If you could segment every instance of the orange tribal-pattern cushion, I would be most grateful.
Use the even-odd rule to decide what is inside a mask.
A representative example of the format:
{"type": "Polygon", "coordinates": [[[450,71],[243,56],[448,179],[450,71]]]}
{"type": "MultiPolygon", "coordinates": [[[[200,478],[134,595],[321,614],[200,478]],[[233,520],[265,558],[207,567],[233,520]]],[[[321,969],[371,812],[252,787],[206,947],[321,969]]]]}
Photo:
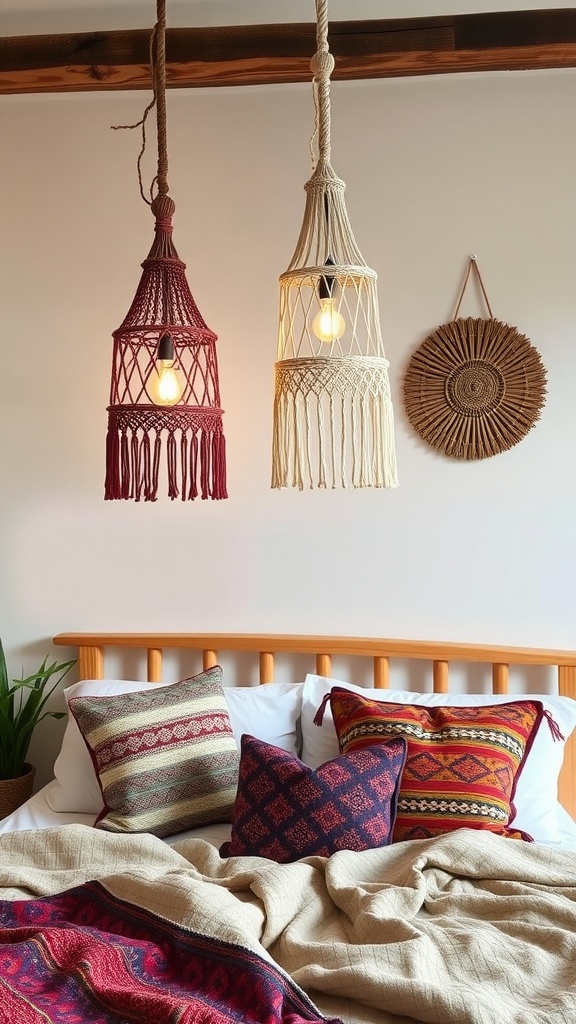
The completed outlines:
{"type": "MultiPolygon", "coordinates": [[[[508,837],[530,839],[527,834],[509,827],[515,812],[513,801],[517,780],[543,716],[543,707],[539,701],[525,700],[490,706],[462,707],[441,707],[377,702],[336,686],[325,699],[330,701],[341,753],[347,753],[391,737],[405,737],[408,743],[406,764],[402,776],[393,835],[394,841],[434,836],[462,827],[485,830],[508,837]]],[[[317,716],[321,722],[322,706],[317,716]]]]}

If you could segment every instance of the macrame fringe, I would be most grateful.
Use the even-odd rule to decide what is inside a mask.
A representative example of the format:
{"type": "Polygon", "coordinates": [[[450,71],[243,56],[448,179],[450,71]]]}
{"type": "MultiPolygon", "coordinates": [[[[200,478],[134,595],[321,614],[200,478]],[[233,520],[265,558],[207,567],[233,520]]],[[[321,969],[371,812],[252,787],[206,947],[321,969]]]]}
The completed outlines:
{"type": "Polygon", "coordinates": [[[389,395],[369,393],[361,395],[317,394],[277,390],[274,406],[272,469],[272,488],[295,487],[302,491],[305,487],[314,488],[359,487],[394,488],[398,486],[396,455],[395,451],[393,406],[389,395]]]}
{"type": "Polygon", "coordinates": [[[226,479],[225,438],[222,430],[190,429],[180,431],[180,439],[171,431],[164,439],[161,431],[119,430],[114,426],[109,426],[106,444],[106,466],[105,499],[127,499],[150,501],[157,501],[162,444],[166,445],[168,485],[168,496],[173,500],[179,497],[183,500],[227,498],[226,479]]]}

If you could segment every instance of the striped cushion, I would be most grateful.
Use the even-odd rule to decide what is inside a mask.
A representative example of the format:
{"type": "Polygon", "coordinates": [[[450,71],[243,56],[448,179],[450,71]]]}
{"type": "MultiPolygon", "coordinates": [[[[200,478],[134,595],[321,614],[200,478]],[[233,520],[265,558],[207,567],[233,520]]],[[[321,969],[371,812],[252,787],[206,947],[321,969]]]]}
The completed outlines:
{"type": "Polygon", "coordinates": [[[531,839],[526,833],[507,827],[515,812],[513,801],[517,781],[543,716],[543,705],[538,701],[524,700],[489,706],[464,707],[408,705],[374,701],[336,686],[328,694],[341,751],[347,753],[390,737],[405,737],[408,742],[407,759],[401,781],[397,813],[393,834],[394,841],[433,836],[463,827],[490,831],[507,837],[531,839]]]}
{"type": "Polygon", "coordinates": [[[103,797],[104,807],[94,823],[97,828],[113,832],[148,833],[163,837],[205,824],[230,821],[237,788],[239,756],[222,687],[222,670],[217,666],[180,683],[120,695],[71,698],[69,706],[90,753],[103,797]]]}

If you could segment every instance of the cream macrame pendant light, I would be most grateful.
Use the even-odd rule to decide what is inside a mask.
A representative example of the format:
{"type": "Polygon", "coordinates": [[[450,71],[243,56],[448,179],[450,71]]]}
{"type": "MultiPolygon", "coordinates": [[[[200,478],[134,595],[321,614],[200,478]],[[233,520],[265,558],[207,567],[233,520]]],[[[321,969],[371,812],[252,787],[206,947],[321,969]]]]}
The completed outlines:
{"type": "Polygon", "coordinates": [[[316,0],[317,50],[311,62],[316,110],[317,152],[312,176],[305,186],[307,195],[303,225],[291,263],[280,279],[279,333],[275,380],[272,487],[397,487],[393,413],[386,360],[380,331],[376,273],[367,266],[360,253],[350,226],[344,200],[345,183],[335,175],[330,163],[330,77],[335,64],[327,43],[328,27],[327,0],[316,0]]]}

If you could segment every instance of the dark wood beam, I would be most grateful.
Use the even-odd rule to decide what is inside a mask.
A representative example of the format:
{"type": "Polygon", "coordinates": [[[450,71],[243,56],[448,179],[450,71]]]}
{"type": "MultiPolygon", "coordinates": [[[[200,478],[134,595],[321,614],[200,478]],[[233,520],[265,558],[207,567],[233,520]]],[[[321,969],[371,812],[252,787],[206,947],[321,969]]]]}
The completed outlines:
{"type": "MultiPolygon", "coordinates": [[[[576,8],[388,20],[331,22],[328,41],[337,63],[332,79],[362,79],[479,71],[576,67],[576,8]]],[[[253,26],[167,29],[167,87],[230,86],[310,81],[310,59],[315,50],[315,24],[280,24],[253,26]]],[[[45,36],[0,38],[0,94],[150,88],[148,29],[45,36]]]]}

